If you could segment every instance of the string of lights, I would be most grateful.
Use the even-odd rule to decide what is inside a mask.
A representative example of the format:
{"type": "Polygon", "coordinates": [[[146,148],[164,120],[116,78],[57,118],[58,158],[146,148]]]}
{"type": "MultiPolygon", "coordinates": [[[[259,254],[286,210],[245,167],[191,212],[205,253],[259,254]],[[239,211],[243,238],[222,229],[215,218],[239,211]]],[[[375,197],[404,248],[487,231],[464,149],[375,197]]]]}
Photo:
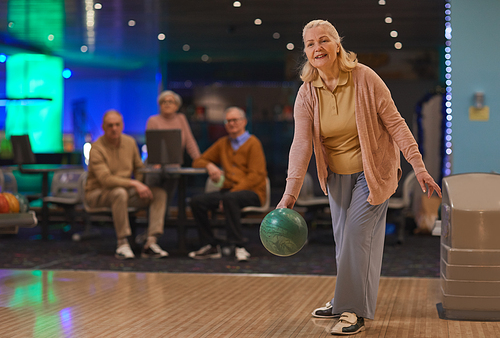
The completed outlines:
{"type": "Polygon", "coordinates": [[[445,1],[445,40],[446,38],[445,47],[445,76],[446,92],[445,97],[446,117],[445,140],[445,144],[444,173],[445,177],[451,175],[452,137],[452,85],[451,74],[452,70],[451,49],[452,29],[451,24],[451,5],[450,0],[445,1]]]}

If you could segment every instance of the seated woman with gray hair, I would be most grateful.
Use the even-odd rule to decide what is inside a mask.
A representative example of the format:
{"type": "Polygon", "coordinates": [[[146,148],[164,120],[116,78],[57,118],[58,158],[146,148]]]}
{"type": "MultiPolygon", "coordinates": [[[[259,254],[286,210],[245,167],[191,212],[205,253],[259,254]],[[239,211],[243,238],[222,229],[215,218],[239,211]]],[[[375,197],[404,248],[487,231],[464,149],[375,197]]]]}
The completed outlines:
{"type": "MultiPolygon", "coordinates": [[[[186,117],[183,113],[177,112],[182,105],[182,99],[178,94],[170,90],[165,90],[160,93],[157,100],[159,107],[159,113],[148,118],[146,125],[146,130],[157,129],[181,129],[181,141],[182,151],[186,150],[192,160],[198,159],[201,155],[198,145],[192,133],[191,128],[186,117]]],[[[176,188],[177,188],[178,180],[174,178],[169,178],[165,177],[160,174],[147,174],[145,180],[148,185],[163,187],[167,191],[168,197],[167,207],[170,204],[176,188]]],[[[138,236],[138,241],[142,241],[142,236],[138,236]]],[[[168,207],[167,214],[168,216],[168,207]]]]}
{"type": "Polygon", "coordinates": [[[158,104],[160,108],[159,113],[148,118],[146,125],[146,130],[155,129],[181,129],[182,148],[185,149],[193,160],[197,159],[200,155],[200,151],[196,141],[193,135],[189,124],[185,115],[179,112],[178,111],[182,104],[182,99],[178,94],[170,90],[167,90],[160,93],[158,97],[158,104]]]}

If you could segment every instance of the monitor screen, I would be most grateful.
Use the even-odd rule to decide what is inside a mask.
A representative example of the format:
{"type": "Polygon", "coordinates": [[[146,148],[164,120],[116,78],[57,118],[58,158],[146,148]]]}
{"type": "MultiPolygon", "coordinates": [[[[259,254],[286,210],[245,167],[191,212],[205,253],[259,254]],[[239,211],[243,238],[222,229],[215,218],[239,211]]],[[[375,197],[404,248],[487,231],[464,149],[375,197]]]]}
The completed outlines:
{"type": "Polygon", "coordinates": [[[35,156],[32,150],[29,137],[28,135],[12,135],[11,137],[12,149],[13,147],[14,163],[17,164],[36,164],[35,156]]]}
{"type": "Polygon", "coordinates": [[[148,152],[148,157],[147,164],[182,164],[183,156],[181,141],[181,129],[169,129],[167,130],[146,130],[146,144],[148,152]]]}

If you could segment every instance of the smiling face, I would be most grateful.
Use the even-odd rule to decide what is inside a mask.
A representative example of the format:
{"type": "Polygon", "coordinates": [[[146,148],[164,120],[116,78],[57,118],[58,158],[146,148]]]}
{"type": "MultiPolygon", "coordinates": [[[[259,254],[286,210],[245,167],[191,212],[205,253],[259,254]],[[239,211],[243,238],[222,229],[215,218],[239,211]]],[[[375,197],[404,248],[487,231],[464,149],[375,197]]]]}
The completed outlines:
{"type": "Polygon", "coordinates": [[[335,42],[324,27],[320,26],[316,26],[307,30],[304,35],[304,39],[305,53],[310,64],[314,67],[321,71],[330,71],[331,69],[338,68],[337,59],[337,55],[339,51],[339,44],[335,42]]]}

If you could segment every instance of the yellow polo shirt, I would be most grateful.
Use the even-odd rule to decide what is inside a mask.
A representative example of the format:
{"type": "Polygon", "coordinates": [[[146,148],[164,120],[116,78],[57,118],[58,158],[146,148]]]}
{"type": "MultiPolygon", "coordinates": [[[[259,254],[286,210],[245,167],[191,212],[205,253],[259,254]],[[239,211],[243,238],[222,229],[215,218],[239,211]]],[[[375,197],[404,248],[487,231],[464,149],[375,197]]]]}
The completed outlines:
{"type": "Polygon", "coordinates": [[[316,89],[319,100],[320,124],[320,131],[326,151],[328,164],[331,171],[338,174],[354,174],[363,170],[361,151],[356,124],[355,115],[355,88],[351,73],[340,71],[338,83],[333,92],[327,88],[320,76],[319,76],[311,83],[316,89]]]}

